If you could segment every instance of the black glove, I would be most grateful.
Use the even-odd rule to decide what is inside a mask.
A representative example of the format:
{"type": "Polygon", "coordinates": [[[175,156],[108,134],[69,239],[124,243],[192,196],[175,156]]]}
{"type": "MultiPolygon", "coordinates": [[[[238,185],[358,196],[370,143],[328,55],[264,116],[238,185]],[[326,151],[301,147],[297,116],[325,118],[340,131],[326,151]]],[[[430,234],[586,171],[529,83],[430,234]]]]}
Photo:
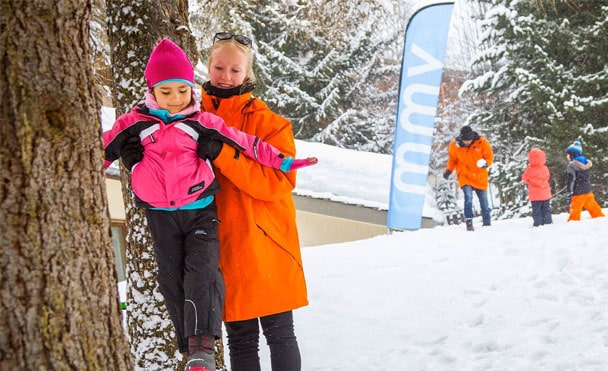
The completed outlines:
{"type": "Polygon", "coordinates": [[[129,136],[125,141],[120,151],[120,155],[122,159],[124,166],[129,170],[131,170],[133,166],[139,162],[143,159],[144,146],[142,145],[139,136],[129,136]]]}
{"type": "Polygon", "coordinates": [[[448,170],[445,170],[444,174],[443,172],[443,178],[447,180],[449,177],[451,173],[452,172],[448,170]]]}
{"type": "Polygon", "coordinates": [[[567,193],[566,197],[568,206],[572,205],[571,204],[572,193],[571,195],[571,193],[567,193]]]}
{"type": "Polygon", "coordinates": [[[197,151],[197,156],[203,159],[207,159],[213,161],[219,154],[223,146],[223,142],[213,139],[209,137],[203,137],[205,136],[199,138],[198,142],[197,151]]]}

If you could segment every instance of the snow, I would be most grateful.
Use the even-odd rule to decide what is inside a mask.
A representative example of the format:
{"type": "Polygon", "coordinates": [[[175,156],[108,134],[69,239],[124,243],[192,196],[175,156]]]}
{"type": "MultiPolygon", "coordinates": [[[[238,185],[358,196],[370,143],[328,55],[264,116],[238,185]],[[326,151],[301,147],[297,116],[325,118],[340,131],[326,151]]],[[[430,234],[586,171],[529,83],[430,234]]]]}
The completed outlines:
{"type": "MultiPolygon", "coordinates": [[[[489,227],[482,227],[477,219],[475,232],[467,232],[463,226],[445,226],[391,234],[354,242],[304,248],[302,252],[309,294],[309,306],[295,310],[295,324],[301,350],[304,370],[481,370],[608,370],[608,233],[605,217],[566,223],[566,214],[554,215],[554,224],[533,228],[531,218],[496,221],[489,227]]],[[[262,347],[262,370],[270,370],[266,347],[262,347]]]]}
{"type": "Polygon", "coordinates": [[[315,143],[296,140],[296,158],[315,157],[319,158],[319,163],[310,168],[305,168],[298,171],[296,188],[293,193],[300,195],[375,208],[384,210],[388,209],[392,159],[390,155],[379,154],[339,148],[321,143],[315,143]]]}

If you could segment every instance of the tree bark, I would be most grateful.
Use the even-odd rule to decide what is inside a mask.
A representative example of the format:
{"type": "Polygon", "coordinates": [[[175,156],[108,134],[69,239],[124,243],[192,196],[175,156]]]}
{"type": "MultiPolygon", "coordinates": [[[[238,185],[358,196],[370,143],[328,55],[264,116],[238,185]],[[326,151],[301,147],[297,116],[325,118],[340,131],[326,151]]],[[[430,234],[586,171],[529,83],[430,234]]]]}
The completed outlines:
{"type": "Polygon", "coordinates": [[[104,178],[98,102],[95,93],[89,46],[89,26],[91,18],[91,2],[79,0],[38,0],[34,1],[1,1],[0,6],[0,158],[1,167],[0,206],[1,246],[0,257],[0,370],[132,370],[133,366],[121,320],[104,178]]]}

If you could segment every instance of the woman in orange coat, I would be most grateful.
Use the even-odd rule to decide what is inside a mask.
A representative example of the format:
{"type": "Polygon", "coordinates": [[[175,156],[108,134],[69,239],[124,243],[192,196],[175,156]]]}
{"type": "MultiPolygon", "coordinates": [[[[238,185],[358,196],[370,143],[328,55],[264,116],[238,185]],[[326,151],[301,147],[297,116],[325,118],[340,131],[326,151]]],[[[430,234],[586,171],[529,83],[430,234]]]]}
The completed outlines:
{"type": "Polygon", "coordinates": [[[472,196],[473,190],[478,198],[482,214],[482,220],[483,226],[490,226],[491,222],[490,209],[488,204],[487,193],[489,180],[488,169],[493,164],[493,152],[490,143],[484,138],[479,136],[477,132],[473,131],[470,126],[463,126],[458,137],[451,141],[448,151],[448,162],[444,174],[444,178],[448,179],[449,175],[455,170],[460,188],[464,191],[464,215],[468,231],[474,231],[472,220],[474,215],[472,208],[473,201],[472,196]]]}
{"type": "MultiPolygon", "coordinates": [[[[301,370],[301,359],[293,324],[292,310],[308,304],[307,293],[295,216],[295,206],[291,193],[296,183],[296,172],[285,173],[263,166],[244,156],[240,156],[228,146],[223,147],[213,162],[221,189],[216,199],[219,219],[220,266],[225,281],[226,293],[223,317],[225,322],[232,371],[255,371],[261,368],[258,354],[260,325],[270,348],[272,370],[301,370]]],[[[295,143],[291,122],[271,111],[264,102],[252,96],[256,81],[253,74],[251,40],[245,36],[223,32],[215,35],[208,62],[209,80],[203,85],[201,109],[216,114],[225,120],[227,125],[256,136],[273,145],[287,156],[295,156],[295,143]]]]}

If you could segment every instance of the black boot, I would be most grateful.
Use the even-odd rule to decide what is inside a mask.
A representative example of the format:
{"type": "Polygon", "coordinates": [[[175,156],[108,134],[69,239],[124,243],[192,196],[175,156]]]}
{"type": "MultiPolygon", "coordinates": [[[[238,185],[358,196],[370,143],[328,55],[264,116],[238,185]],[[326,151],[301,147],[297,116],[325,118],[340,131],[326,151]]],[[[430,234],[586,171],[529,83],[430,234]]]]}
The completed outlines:
{"type": "Polygon", "coordinates": [[[474,229],[472,219],[469,218],[465,220],[466,224],[467,231],[474,231],[474,229]]]}

